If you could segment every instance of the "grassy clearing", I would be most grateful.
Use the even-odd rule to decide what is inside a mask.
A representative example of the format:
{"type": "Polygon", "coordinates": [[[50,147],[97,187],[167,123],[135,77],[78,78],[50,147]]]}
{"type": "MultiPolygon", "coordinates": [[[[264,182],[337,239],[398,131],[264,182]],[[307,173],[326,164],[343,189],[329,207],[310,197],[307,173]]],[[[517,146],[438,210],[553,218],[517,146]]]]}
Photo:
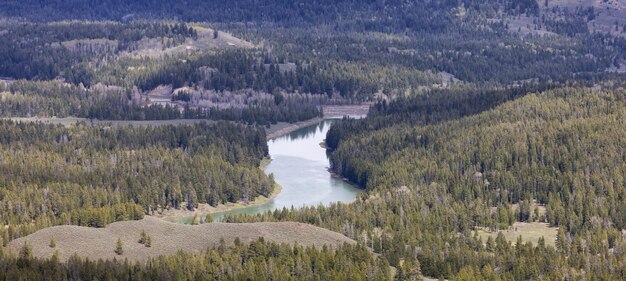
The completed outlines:
{"type": "Polygon", "coordinates": [[[171,255],[181,250],[185,252],[200,252],[210,247],[219,245],[221,238],[228,244],[232,244],[237,236],[243,242],[249,242],[262,237],[269,241],[310,246],[320,246],[324,245],[335,246],[345,243],[355,244],[354,241],[338,233],[311,225],[293,222],[240,224],[234,223],[213,223],[198,225],[188,225],[171,223],[154,217],[146,216],[143,220],[118,222],[111,224],[104,228],[92,228],[66,225],[46,228],[27,236],[14,240],[8,245],[8,249],[17,252],[26,243],[32,246],[34,256],[42,258],[49,258],[58,249],[62,260],[66,260],[74,253],[91,260],[104,259],[127,259],[131,261],[144,261],[149,258],[161,255],[171,255]],[[146,247],[138,242],[143,230],[151,237],[151,247],[146,247]],[[119,256],[114,252],[118,238],[123,242],[123,255],[119,256]],[[53,236],[56,243],[55,247],[48,246],[53,236]]]}
{"type": "Polygon", "coordinates": [[[257,47],[253,43],[243,40],[225,32],[218,31],[218,37],[214,39],[214,33],[213,29],[197,24],[191,24],[192,28],[195,29],[198,34],[198,38],[195,40],[188,38],[182,44],[165,49],[160,40],[155,38],[143,40],[140,43],[139,49],[128,53],[124,53],[125,56],[138,57],[144,57],[159,58],[166,55],[171,56],[175,56],[192,52],[218,50],[238,48],[243,49],[248,49],[257,47]]]}
{"type": "Polygon", "coordinates": [[[521,235],[524,242],[531,242],[536,245],[540,237],[544,237],[546,245],[555,246],[556,239],[558,228],[554,227],[551,227],[546,223],[535,222],[531,223],[515,222],[512,227],[506,230],[490,231],[483,229],[476,230],[480,238],[486,243],[487,238],[491,236],[495,240],[499,232],[502,232],[507,240],[515,243],[518,237],[521,235]]]}

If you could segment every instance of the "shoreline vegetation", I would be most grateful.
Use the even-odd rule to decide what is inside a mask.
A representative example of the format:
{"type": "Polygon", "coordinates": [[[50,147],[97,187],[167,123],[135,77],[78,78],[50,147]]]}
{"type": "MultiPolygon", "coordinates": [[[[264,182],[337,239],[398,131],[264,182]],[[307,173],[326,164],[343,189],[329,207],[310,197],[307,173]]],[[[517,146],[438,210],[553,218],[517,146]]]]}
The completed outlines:
{"type": "MultiPolygon", "coordinates": [[[[220,204],[214,207],[204,203],[199,204],[195,210],[179,209],[170,209],[159,211],[153,211],[150,215],[171,222],[191,224],[196,216],[200,219],[204,219],[206,215],[259,206],[267,203],[276,198],[283,189],[277,182],[268,197],[260,196],[246,203],[241,200],[235,203],[230,202],[225,204],[220,204]]],[[[327,119],[338,118],[348,115],[366,115],[369,109],[370,104],[362,104],[363,105],[327,106],[323,106],[324,117],[318,117],[303,121],[294,123],[290,123],[280,122],[267,128],[267,141],[275,139],[289,134],[300,129],[313,125],[327,119]]],[[[59,118],[53,117],[11,117],[9,118],[2,118],[20,122],[40,122],[50,124],[61,124],[66,126],[82,122],[96,125],[100,124],[121,125],[191,125],[196,123],[205,122],[215,123],[215,120],[194,119],[154,120],[137,121],[117,120],[92,120],[84,118],[72,117],[59,118]]],[[[266,166],[272,161],[269,157],[262,160],[259,168],[264,171],[266,166]]]]}
{"type": "MultiPolygon", "coordinates": [[[[276,198],[282,190],[282,186],[276,183],[272,192],[268,197],[260,196],[249,202],[247,204],[241,201],[234,203],[230,202],[225,204],[220,204],[215,207],[205,204],[201,204],[194,210],[176,209],[165,210],[161,213],[152,215],[167,221],[179,223],[192,223],[195,216],[202,218],[208,214],[212,214],[259,206],[267,203],[276,198]]],[[[327,119],[338,118],[347,115],[366,115],[369,110],[369,104],[362,105],[340,106],[324,106],[324,117],[319,117],[295,123],[279,123],[271,126],[267,131],[267,141],[275,139],[289,134],[300,129],[313,125],[327,119]]],[[[271,162],[271,158],[267,157],[261,161],[260,169],[264,171],[266,166],[271,162]]],[[[355,184],[329,170],[331,174],[357,187],[355,184]]]]}
{"type": "MultiPolygon", "coordinates": [[[[235,203],[230,202],[225,204],[219,204],[214,207],[201,202],[195,210],[179,209],[173,209],[163,210],[163,212],[151,214],[153,216],[164,220],[170,222],[188,224],[192,224],[195,216],[199,218],[203,218],[208,214],[212,214],[230,211],[245,208],[259,206],[267,203],[276,198],[282,190],[282,186],[276,182],[273,189],[269,196],[259,196],[250,202],[246,203],[241,200],[235,203]]],[[[269,157],[262,160],[259,168],[264,171],[266,167],[272,161],[269,157]]]]}
{"type": "Polygon", "coordinates": [[[325,106],[323,106],[323,110],[324,116],[294,123],[279,123],[271,126],[267,131],[267,139],[269,140],[281,137],[295,131],[312,125],[327,119],[341,118],[344,116],[362,116],[367,115],[371,104],[366,103],[358,105],[325,106]]]}
{"type": "MultiPolygon", "coordinates": [[[[208,214],[212,214],[259,206],[267,203],[276,198],[282,190],[282,186],[276,183],[272,192],[268,197],[260,196],[249,202],[247,204],[241,201],[234,203],[230,202],[225,204],[220,204],[214,207],[207,204],[200,204],[195,210],[175,209],[164,210],[159,214],[152,214],[154,216],[170,222],[191,224],[196,216],[201,219],[208,214]]],[[[363,105],[361,106],[340,106],[324,107],[325,116],[311,119],[291,124],[289,123],[279,123],[271,126],[267,131],[267,141],[275,139],[289,134],[297,130],[310,126],[327,119],[336,118],[346,115],[366,115],[370,105],[363,105]]],[[[265,167],[271,162],[271,158],[267,157],[261,161],[260,169],[265,170],[265,167]]],[[[331,175],[341,179],[357,187],[355,184],[329,170],[331,175]]],[[[319,145],[324,148],[323,143],[319,145]]]]}
{"type": "MultiPolygon", "coordinates": [[[[58,124],[66,126],[76,124],[82,122],[93,125],[107,125],[122,126],[126,125],[141,126],[184,125],[191,125],[204,122],[215,123],[220,120],[200,119],[177,119],[155,120],[102,120],[77,117],[40,117],[35,116],[31,117],[4,117],[0,119],[18,122],[40,122],[46,124],[58,124]]],[[[266,128],[267,136],[267,140],[269,140],[284,136],[299,129],[309,126],[327,119],[340,118],[344,116],[366,116],[372,103],[364,103],[357,105],[330,105],[322,107],[324,116],[293,123],[281,122],[273,124],[266,128]]]]}
{"type": "MultiPolygon", "coordinates": [[[[193,224],[194,217],[203,218],[208,214],[212,214],[259,206],[267,203],[276,198],[282,190],[282,185],[275,183],[274,188],[268,197],[260,196],[246,203],[241,200],[235,203],[231,202],[224,204],[219,204],[214,207],[201,202],[195,210],[179,209],[169,209],[158,213],[150,214],[153,216],[169,222],[188,224],[193,224]]],[[[271,126],[268,130],[266,139],[269,140],[281,137],[297,130],[314,124],[322,121],[326,118],[315,118],[295,123],[279,123],[271,126]]],[[[267,166],[271,163],[271,157],[266,157],[261,162],[259,168],[264,171],[267,166]]]]}

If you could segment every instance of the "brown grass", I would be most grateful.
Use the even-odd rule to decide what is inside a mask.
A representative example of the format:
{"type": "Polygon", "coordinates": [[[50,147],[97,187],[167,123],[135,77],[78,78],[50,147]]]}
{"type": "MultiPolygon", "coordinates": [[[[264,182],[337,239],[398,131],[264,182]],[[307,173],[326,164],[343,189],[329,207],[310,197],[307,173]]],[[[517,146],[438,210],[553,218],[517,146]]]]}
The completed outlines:
{"type": "Polygon", "coordinates": [[[127,259],[131,261],[144,261],[151,257],[163,255],[172,255],[181,250],[185,252],[200,252],[209,247],[219,245],[220,239],[224,239],[227,244],[232,244],[235,238],[239,237],[242,242],[249,242],[262,237],[269,241],[309,246],[313,245],[318,246],[326,245],[335,246],[346,242],[352,244],[356,242],[336,232],[306,224],[293,222],[239,224],[235,223],[211,223],[199,225],[187,225],[171,223],[154,217],[147,216],[141,221],[128,221],[113,223],[104,228],[92,228],[66,225],[46,228],[27,236],[12,241],[7,248],[17,252],[26,243],[31,245],[35,256],[42,258],[48,258],[58,249],[62,260],[66,260],[73,254],[93,260],[98,259],[127,259]],[[148,248],[138,242],[143,229],[151,237],[152,247],[148,248]],[[114,253],[115,248],[118,237],[123,241],[124,254],[119,256],[114,253]],[[50,238],[54,236],[56,240],[56,248],[49,247],[50,238]]]}
{"type": "Polygon", "coordinates": [[[192,26],[198,34],[198,39],[196,40],[189,38],[182,44],[172,47],[164,49],[159,39],[154,38],[142,40],[139,43],[139,49],[129,53],[124,53],[125,56],[158,58],[167,55],[174,56],[191,52],[228,49],[247,49],[254,48],[257,46],[250,42],[243,40],[223,31],[218,31],[219,35],[218,38],[213,38],[213,29],[200,25],[196,24],[192,26]]]}
{"type": "Polygon", "coordinates": [[[521,234],[523,242],[531,242],[536,246],[540,237],[544,237],[546,245],[555,246],[556,239],[558,228],[554,227],[551,227],[546,223],[535,222],[531,223],[515,222],[512,227],[506,230],[494,231],[493,232],[482,229],[477,230],[478,235],[482,238],[483,242],[486,242],[488,237],[491,236],[495,240],[499,232],[502,232],[507,240],[508,241],[515,243],[521,234]]]}

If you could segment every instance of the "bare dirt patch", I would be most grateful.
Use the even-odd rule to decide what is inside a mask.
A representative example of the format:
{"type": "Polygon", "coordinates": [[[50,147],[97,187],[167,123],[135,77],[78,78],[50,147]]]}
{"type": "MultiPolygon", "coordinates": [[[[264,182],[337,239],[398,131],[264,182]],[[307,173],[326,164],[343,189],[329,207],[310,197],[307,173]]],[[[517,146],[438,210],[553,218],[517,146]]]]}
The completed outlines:
{"type": "Polygon", "coordinates": [[[171,223],[154,217],[146,216],[143,220],[118,222],[111,224],[104,228],[92,228],[66,225],[46,228],[27,236],[12,241],[7,247],[13,251],[18,251],[26,243],[31,245],[35,256],[41,258],[49,258],[57,249],[62,260],[66,260],[73,254],[93,260],[102,259],[127,259],[131,261],[144,261],[151,257],[156,257],[162,255],[172,255],[179,251],[190,252],[200,252],[209,247],[219,245],[221,239],[231,245],[238,236],[244,244],[262,237],[266,240],[281,243],[297,244],[307,246],[335,246],[345,243],[355,244],[356,242],[336,232],[306,224],[293,222],[240,224],[236,223],[210,223],[199,225],[187,225],[171,223]],[[143,230],[151,237],[151,247],[146,247],[138,242],[140,235],[143,230]],[[115,252],[117,238],[122,239],[124,254],[118,256],[115,252]],[[50,240],[54,236],[56,240],[56,248],[49,247],[50,240]]]}
{"type": "Polygon", "coordinates": [[[515,17],[507,18],[506,22],[508,26],[508,30],[511,32],[517,32],[524,35],[528,35],[529,34],[542,36],[547,35],[557,35],[554,33],[549,31],[543,26],[539,25],[534,22],[538,19],[536,17],[524,15],[520,15],[515,17]]]}

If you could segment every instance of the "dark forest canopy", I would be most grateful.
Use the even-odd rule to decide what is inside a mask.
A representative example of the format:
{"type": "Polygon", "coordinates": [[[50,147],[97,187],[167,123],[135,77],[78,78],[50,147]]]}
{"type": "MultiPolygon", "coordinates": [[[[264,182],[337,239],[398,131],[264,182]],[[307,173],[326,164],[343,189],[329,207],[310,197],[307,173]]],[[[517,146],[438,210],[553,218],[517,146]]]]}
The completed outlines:
{"type": "Polygon", "coordinates": [[[214,206],[225,203],[252,200],[260,195],[269,196],[274,187],[274,181],[259,169],[260,161],[269,154],[264,130],[224,122],[211,124],[152,126],[94,126],[83,124],[69,127],[34,123],[18,123],[10,121],[0,121],[0,154],[3,160],[0,164],[0,187],[0,217],[3,223],[13,227],[1,229],[6,242],[38,228],[59,224],[71,224],[101,227],[110,222],[125,219],[137,219],[152,211],[172,208],[194,210],[200,202],[214,206]],[[119,206],[121,218],[115,215],[119,206]]]}
{"type": "Polygon", "coordinates": [[[369,26],[381,28],[384,23],[394,28],[419,28],[444,29],[454,18],[452,9],[464,5],[469,8],[483,9],[497,7],[502,7],[512,13],[536,13],[538,9],[537,2],[530,0],[501,0],[497,1],[479,0],[415,1],[389,0],[345,0],[335,1],[331,0],[313,1],[267,0],[206,1],[200,0],[180,1],[168,0],[164,1],[150,0],[125,1],[119,0],[96,1],[92,0],[46,0],[27,0],[23,1],[7,0],[0,5],[1,15],[7,17],[24,18],[35,21],[53,21],[67,19],[106,20],[120,20],[137,18],[176,19],[188,21],[235,22],[272,22],[290,25],[315,25],[345,22],[366,27],[369,26]],[[374,15],[379,19],[372,19],[374,15]]]}
{"type": "Polygon", "coordinates": [[[168,120],[184,118],[189,119],[203,119],[237,121],[250,124],[265,125],[274,124],[278,122],[297,122],[321,116],[321,112],[317,105],[305,102],[296,98],[290,98],[277,102],[273,99],[269,101],[261,102],[242,108],[227,108],[223,109],[211,108],[205,109],[201,108],[195,109],[185,107],[183,111],[174,106],[162,105],[141,106],[132,102],[130,90],[108,90],[88,89],[56,81],[35,81],[19,80],[7,85],[0,83],[0,92],[6,91],[10,95],[5,95],[0,104],[0,114],[5,117],[29,117],[33,116],[44,117],[78,117],[102,120],[168,120]]]}
{"type": "Polygon", "coordinates": [[[197,36],[197,32],[185,24],[180,23],[172,24],[152,22],[134,22],[125,24],[110,22],[65,22],[52,24],[16,23],[6,23],[6,30],[0,34],[0,38],[4,43],[0,48],[0,75],[17,79],[29,79],[48,80],[63,76],[69,81],[76,84],[80,83],[89,86],[95,74],[93,70],[87,68],[86,62],[95,59],[103,59],[103,53],[108,54],[115,52],[133,50],[139,40],[146,38],[158,38],[167,37],[179,42],[187,38],[193,38],[197,36]],[[80,44],[80,40],[84,41],[93,40],[99,40],[99,48],[88,45],[79,52],[72,50],[63,43],[70,43],[75,46],[80,44]]]}

